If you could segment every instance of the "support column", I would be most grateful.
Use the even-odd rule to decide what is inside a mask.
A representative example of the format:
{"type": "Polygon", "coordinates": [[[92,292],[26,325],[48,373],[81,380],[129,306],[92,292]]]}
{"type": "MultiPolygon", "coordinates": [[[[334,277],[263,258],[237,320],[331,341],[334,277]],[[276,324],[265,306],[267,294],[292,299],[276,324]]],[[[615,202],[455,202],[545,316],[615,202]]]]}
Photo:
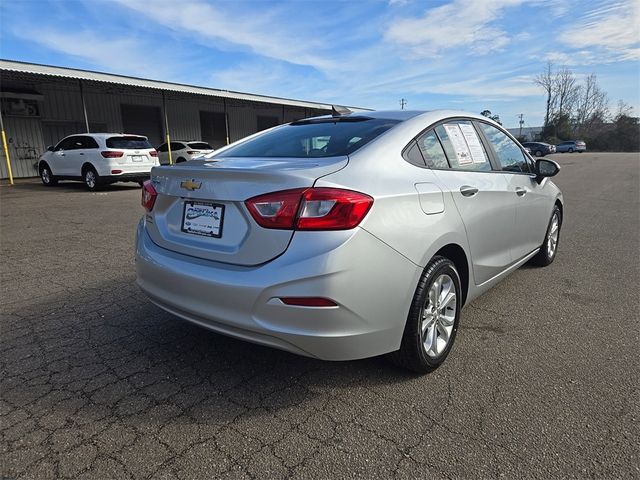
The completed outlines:
{"type": "Polygon", "coordinates": [[[83,84],[82,80],[78,80],[82,105],[83,112],[86,130],[87,133],[90,133],[90,129],[89,125],[87,112],[86,105],[83,88],[83,84]]]}
{"type": "Polygon", "coordinates": [[[14,185],[14,183],[9,153],[3,121],[2,114],[0,110],[0,124],[1,134],[7,169],[9,177],[10,185],[14,185]]]}
{"type": "Polygon", "coordinates": [[[167,146],[168,150],[169,160],[169,164],[172,165],[173,163],[172,158],[172,154],[170,142],[168,115],[166,105],[166,100],[165,93],[166,92],[162,91],[162,97],[163,111],[165,123],[165,133],[167,146]]]}

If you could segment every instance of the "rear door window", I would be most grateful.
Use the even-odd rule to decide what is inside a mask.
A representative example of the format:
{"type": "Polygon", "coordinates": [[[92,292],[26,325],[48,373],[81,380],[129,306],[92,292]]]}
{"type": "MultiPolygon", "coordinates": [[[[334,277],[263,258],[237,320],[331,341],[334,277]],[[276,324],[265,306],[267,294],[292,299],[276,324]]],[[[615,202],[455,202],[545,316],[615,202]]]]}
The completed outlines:
{"type": "Polygon", "coordinates": [[[181,150],[185,148],[185,145],[181,143],[177,142],[171,142],[170,145],[170,147],[172,151],[176,151],[181,150]]]}
{"type": "Polygon", "coordinates": [[[477,171],[491,171],[491,165],[486,151],[473,125],[470,121],[455,121],[436,126],[435,131],[445,152],[450,164],[453,169],[477,171]]]}
{"type": "Polygon", "coordinates": [[[439,169],[449,168],[449,164],[441,143],[433,130],[430,130],[417,139],[417,144],[427,165],[432,168],[441,168],[439,169]]]}
{"type": "Polygon", "coordinates": [[[116,136],[107,138],[106,145],[108,148],[131,149],[149,149],[153,148],[149,142],[145,137],[135,136],[116,136]]]}
{"type": "Polygon", "coordinates": [[[192,143],[188,143],[188,147],[191,148],[199,150],[209,150],[213,149],[213,147],[207,143],[203,142],[190,142],[192,143]]]}
{"type": "Polygon", "coordinates": [[[167,143],[162,143],[156,150],[159,152],[167,152],[168,150],[168,148],[167,143]]]}
{"type": "Polygon", "coordinates": [[[257,157],[280,158],[297,157],[295,158],[341,156],[350,154],[368,143],[397,124],[400,120],[353,116],[348,117],[311,119],[294,122],[268,131],[230,147],[217,155],[221,157],[257,157]]]}
{"type": "Polygon", "coordinates": [[[530,173],[529,166],[524,153],[517,143],[495,127],[485,123],[479,123],[480,127],[484,133],[488,141],[494,150],[502,171],[530,173]]]}
{"type": "Polygon", "coordinates": [[[81,139],[82,146],[78,148],[89,149],[95,149],[99,148],[98,144],[94,138],[89,136],[78,137],[81,139]]]}

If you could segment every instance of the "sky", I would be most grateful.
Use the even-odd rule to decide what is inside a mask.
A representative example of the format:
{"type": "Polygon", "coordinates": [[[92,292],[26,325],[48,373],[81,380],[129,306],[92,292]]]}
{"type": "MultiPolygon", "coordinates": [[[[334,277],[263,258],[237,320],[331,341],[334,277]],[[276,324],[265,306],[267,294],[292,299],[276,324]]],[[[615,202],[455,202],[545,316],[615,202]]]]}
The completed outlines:
{"type": "Polygon", "coordinates": [[[632,106],[636,115],[640,114],[640,0],[449,0],[241,1],[167,0],[0,0],[0,58],[76,68],[282,97],[386,110],[400,108],[400,99],[406,99],[406,109],[419,110],[450,108],[478,112],[487,109],[500,116],[506,127],[518,126],[518,114],[524,114],[525,127],[541,125],[545,106],[544,94],[533,82],[533,77],[544,69],[547,61],[573,70],[580,79],[594,72],[608,94],[612,112],[620,99],[632,106]]]}

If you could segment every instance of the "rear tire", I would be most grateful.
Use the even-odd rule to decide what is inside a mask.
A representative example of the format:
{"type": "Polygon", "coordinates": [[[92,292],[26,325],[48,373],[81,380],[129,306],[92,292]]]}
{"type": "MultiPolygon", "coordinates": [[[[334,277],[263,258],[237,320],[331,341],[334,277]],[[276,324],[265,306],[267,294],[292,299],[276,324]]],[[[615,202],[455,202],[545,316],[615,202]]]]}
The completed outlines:
{"type": "Polygon", "coordinates": [[[562,223],[562,215],[559,207],[555,204],[546,233],[544,242],[540,248],[540,251],[531,259],[530,263],[537,266],[544,267],[550,265],[556,257],[559,244],[560,234],[562,223]]]}
{"type": "Polygon", "coordinates": [[[97,190],[101,185],[100,177],[96,171],[93,166],[86,166],[83,171],[83,180],[88,190],[93,191],[97,190]]]}
{"type": "Polygon", "coordinates": [[[46,162],[42,162],[39,167],[39,175],[43,185],[48,186],[55,186],[58,182],[58,178],[53,175],[49,166],[46,162]]]}
{"type": "Polygon", "coordinates": [[[462,294],[460,278],[453,262],[444,257],[436,256],[428,263],[416,289],[407,320],[399,350],[390,354],[391,361],[400,366],[418,373],[426,373],[432,371],[442,364],[448,355],[453,345],[458,327],[462,302],[462,294]]]}
{"type": "Polygon", "coordinates": [[[181,157],[176,160],[176,164],[185,162],[186,160],[183,158],[181,157]]]}
{"type": "Polygon", "coordinates": [[[573,148],[569,148],[568,151],[568,153],[573,153],[574,151],[574,149],[573,148]]]}

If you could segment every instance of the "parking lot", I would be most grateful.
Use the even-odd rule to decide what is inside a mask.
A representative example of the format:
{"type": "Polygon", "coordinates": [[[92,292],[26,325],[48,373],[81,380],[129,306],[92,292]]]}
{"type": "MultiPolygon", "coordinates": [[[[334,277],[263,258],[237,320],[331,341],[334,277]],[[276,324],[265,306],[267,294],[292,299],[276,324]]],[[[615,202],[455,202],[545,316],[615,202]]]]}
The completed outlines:
{"type": "Polygon", "coordinates": [[[134,284],[133,246],[134,228],[142,212],[137,184],[114,185],[96,193],[86,192],[82,184],[69,182],[47,189],[34,179],[0,187],[1,216],[0,431],[1,478],[403,478],[576,477],[631,478],[640,476],[639,254],[640,157],[636,154],[553,154],[563,167],[556,181],[565,194],[565,218],[558,257],[548,269],[524,267],[464,310],[454,352],[440,369],[423,377],[410,374],[379,358],[343,363],[322,362],[230,339],[182,322],[149,303],[134,284]]]}

